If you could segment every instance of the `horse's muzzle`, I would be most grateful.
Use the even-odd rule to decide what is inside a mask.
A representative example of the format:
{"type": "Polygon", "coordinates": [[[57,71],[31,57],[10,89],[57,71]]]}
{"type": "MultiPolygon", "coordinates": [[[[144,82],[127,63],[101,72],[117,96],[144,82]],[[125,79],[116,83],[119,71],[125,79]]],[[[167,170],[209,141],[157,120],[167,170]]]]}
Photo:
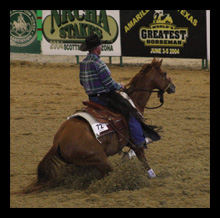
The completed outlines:
{"type": "Polygon", "coordinates": [[[169,88],[167,89],[167,93],[170,94],[174,94],[175,93],[176,87],[173,83],[171,83],[169,88]]]}

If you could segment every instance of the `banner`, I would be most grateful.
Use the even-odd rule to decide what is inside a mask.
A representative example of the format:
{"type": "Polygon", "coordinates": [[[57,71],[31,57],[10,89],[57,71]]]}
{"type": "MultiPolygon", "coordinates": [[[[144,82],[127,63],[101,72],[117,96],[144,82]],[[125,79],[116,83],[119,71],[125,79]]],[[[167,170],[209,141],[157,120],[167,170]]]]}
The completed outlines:
{"type": "Polygon", "coordinates": [[[41,52],[40,47],[41,46],[39,41],[37,41],[37,21],[36,10],[10,10],[10,52],[29,53],[39,53],[41,52]]]}
{"type": "Polygon", "coordinates": [[[122,10],[120,13],[121,26],[122,48],[122,56],[158,57],[187,58],[198,58],[207,59],[206,23],[206,10],[132,10],[128,11],[122,10]]]}
{"type": "Polygon", "coordinates": [[[42,17],[42,30],[43,34],[42,47],[42,53],[45,55],[86,55],[86,53],[79,50],[81,43],[84,42],[85,38],[93,33],[97,34],[101,40],[107,40],[107,43],[102,45],[102,56],[121,56],[120,26],[119,11],[113,10],[43,10],[42,17]]]}

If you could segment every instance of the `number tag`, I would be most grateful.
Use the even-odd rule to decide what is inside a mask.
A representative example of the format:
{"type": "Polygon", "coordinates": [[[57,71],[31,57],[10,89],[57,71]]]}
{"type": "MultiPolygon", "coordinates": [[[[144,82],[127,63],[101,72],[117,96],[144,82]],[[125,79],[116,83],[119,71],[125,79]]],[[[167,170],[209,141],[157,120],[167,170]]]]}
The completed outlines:
{"type": "Polygon", "coordinates": [[[96,123],[92,125],[93,131],[95,132],[96,136],[98,136],[102,133],[101,132],[108,130],[107,124],[100,123],[96,123]]]}

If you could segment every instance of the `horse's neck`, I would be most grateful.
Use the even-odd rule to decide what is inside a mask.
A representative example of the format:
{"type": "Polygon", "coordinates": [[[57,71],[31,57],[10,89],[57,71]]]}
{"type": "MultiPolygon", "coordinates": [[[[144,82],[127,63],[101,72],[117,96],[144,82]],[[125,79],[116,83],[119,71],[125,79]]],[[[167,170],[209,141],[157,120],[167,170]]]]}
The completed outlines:
{"type": "Polygon", "coordinates": [[[130,97],[136,106],[139,111],[139,113],[140,111],[142,115],[144,114],[144,110],[150,97],[151,93],[149,92],[145,93],[147,92],[138,92],[140,93],[135,93],[130,96],[130,97]]]}
{"type": "MultiPolygon", "coordinates": [[[[142,115],[144,114],[144,110],[146,106],[148,101],[149,101],[151,94],[151,92],[143,91],[138,91],[134,92],[134,93],[130,95],[130,97],[136,106],[138,110],[142,113],[142,115]]],[[[151,86],[144,88],[148,90],[153,90],[153,87],[151,86]]]]}

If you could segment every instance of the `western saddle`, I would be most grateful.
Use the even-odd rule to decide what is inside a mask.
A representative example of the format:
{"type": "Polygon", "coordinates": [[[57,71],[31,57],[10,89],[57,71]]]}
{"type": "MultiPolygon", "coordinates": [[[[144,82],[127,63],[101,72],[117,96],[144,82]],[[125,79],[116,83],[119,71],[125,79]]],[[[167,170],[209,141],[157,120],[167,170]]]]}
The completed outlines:
{"type": "Polygon", "coordinates": [[[116,112],[114,110],[103,106],[91,101],[83,101],[83,104],[88,107],[84,108],[83,107],[83,111],[88,113],[94,117],[97,121],[97,122],[102,123],[108,124],[108,130],[105,131],[101,133],[100,137],[111,133],[116,132],[118,139],[118,140],[121,145],[126,143],[127,144],[128,144],[129,138],[129,130],[127,122],[124,116],[123,115],[116,112]]]}

